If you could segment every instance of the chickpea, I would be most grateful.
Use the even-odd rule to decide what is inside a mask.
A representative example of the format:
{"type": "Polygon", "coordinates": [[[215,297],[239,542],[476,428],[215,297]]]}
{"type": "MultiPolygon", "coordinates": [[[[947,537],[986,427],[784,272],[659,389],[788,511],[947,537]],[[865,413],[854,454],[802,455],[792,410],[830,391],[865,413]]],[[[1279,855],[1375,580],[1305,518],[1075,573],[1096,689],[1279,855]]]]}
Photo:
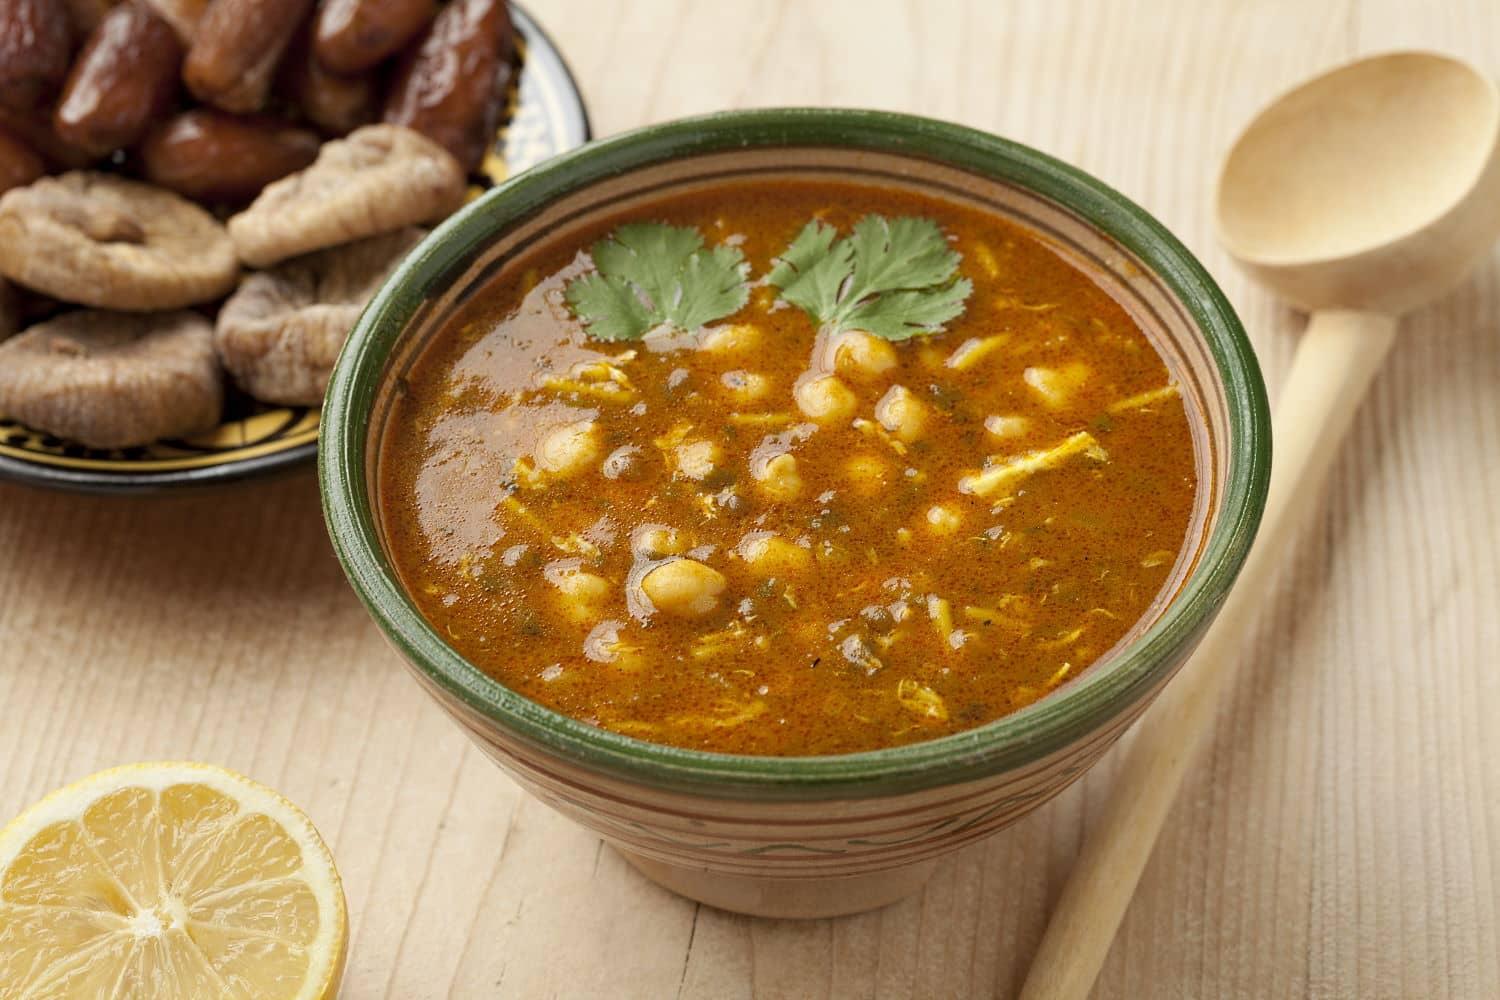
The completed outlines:
{"type": "Polygon", "coordinates": [[[762,491],[774,500],[787,501],[795,499],[801,492],[802,482],[795,457],[783,452],[761,463],[752,465],[752,475],[759,485],[762,491]]]}
{"type": "Polygon", "coordinates": [[[694,480],[702,480],[714,470],[722,460],[722,449],[713,441],[700,439],[683,443],[677,446],[674,452],[677,469],[682,475],[694,480]]]}
{"type": "Polygon", "coordinates": [[[844,472],[849,479],[855,493],[861,496],[868,497],[874,496],[883,491],[889,481],[890,469],[886,462],[872,455],[862,454],[849,458],[844,464],[844,472]]]}
{"type": "Polygon", "coordinates": [[[731,324],[710,329],[705,332],[699,344],[700,348],[713,353],[726,355],[750,353],[759,348],[763,339],[760,329],[748,324],[731,324]]]}
{"type": "Polygon", "coordinates": [[[569,560],[562,563],[551,564],[543,571],[546,578],[558,590],[562,612],[571,620],[577,623],[582,623],[596,617],[599,606],[609,597],[612,587],[606,579],[580,568],[576,560],[569,560]]]}
{"type": "Polygon", "coordinates": [[[632,533],[631,544],[633,552],[648,558],[659,558],[670,555],[677,555],[687,551],[689,545],[680,532],[673,528],[658,524],[647,524],[639,527],[632,533]]]}
{"type": "Polygon", "coordinates": [[[811,564],[811,553],[807,550],[770,532],[753,532],[743,537],[735,551],[752,571],[763,576],[785,576],[807,570],[811,564]]]}
{"type": "Polygon", "coordinates": [[[1030,422],[1027,417],[1016,415],[992,415],[985,418],[984,425],[989,434],[1002,440],[1023,436],[1030,429],[1030,422]]]}
{"type": "Polygon", "coordinates": [[[730,398],[737,404],[742,405],[752,404],[766,397],[771,391],[772,383],[768,376],[755,372],[735,370],[723,373],[720,380],[730,398]]]}
{"type": "Polygon", "coordinates": [[[544,470],[559,476],[575,475],[598,460],[600,449],[598,430],[593,421],[578,421],[553,428],[540,441],[537,450],[537,464],[544,470]]]}
{"type": "Polygon", "coordinates": [[[1058,408],[1065,406],[1071,396],[1090,376],[1090,368],[1081,362],[1070,362],[1056,368],[1036,366],[1026,368],[1022,375],[1025,383],[1036,392],[1049,407],[1058,408]]]}
{"type": "Polygon", "coordinates": [[[895,348],[887,341],[864,331],[850,330],[839,334],[834,338],[831,348],[834,369],[841,374],[856,378],[872,378],[890,370],[898,363],[895,348]]]}
{"type": "Polygon", "coordinates": [[[853,392],[838,377],[829,375],[799,382],[795,388],[794,395],[801,411],[812,420],[822,423],[835,423],[848,420],[853,414],[857,406],[857,400],[853,392]]]}
{"type": "Polygon", "coordinates": [[[887,391],[876,405],[875,415],[878,422],[901,442],[910,443],[920,437],[927,421],[927,408],[917,397],[903,386],[897,384],[887,391]]]}
{"type": "Polygon", "coordinates": [[[962,515],[960,511],[948,504],[937,504],[930,507],[925,514],[925,519],[929,529],[935,534],[944,535],[951,535],[957,532],[962,524],[962,515]]]}
{"type": "Polygon", "coordinates": [[[638,478],[642,468],[642,449],[635,445],[622,445],[610,453],[604,460],[601,467],[602,474],[609,480],[622,479],[628,480],[638,478]]]}
{"type": "Polygon", "coordinates": [[[651,570],[641,581],[642,590],[659,611],[676,616],[690,618],[700,617],[716,608],[728,582],[720,572],[696,560],[685,558],[675,558],[651,570]]]}

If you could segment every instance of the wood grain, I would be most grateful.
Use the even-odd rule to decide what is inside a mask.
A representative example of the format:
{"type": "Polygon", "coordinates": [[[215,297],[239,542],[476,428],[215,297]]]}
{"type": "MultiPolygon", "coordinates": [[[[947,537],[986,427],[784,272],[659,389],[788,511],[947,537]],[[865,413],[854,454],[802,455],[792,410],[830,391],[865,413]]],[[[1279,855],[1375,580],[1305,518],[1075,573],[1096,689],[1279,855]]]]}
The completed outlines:
{"type": "MultiPolygon", "coordinates": [[[[648,884],[595,839],[521,794],[424,700],[346,588],[324,537],[313,478],[307,475],[182,497],[116,500],[0,488],[0,815],[9,816],[58,784],[124,761],[181,756],[225,763],[273,785],[304,806],[335,848],[355,922],[345,997],[1011,997],[1084,830],[1109,783],[1111,760],[1023,823],[950,859],[923,895],[874,914],[801,924],[736,918],[676,899],[648,884]]],[[[1494,998],[1500,986],[1500,442],[1500,254],[1474,283],[1412,318],[1359,417],[1316,526],[1290,560],[1244,655],[1252,661],[1226,701],[1212,746],[1189,778],[1096,989],[1098,998],[1494,998]]],[[[1142,203],[1175,230],[1221,280],[1252,334],[1273,392],[1302,322],[1240,278],[1213,242],[1207,207],[1214,166],[1236,130],[1270,95],[1337,60],[1394,47],[1438,47],[1500,72],[1500,10],[1486,0],[1417,5],[1402,0],[938,3],[888,0],[745,4],[531,0],[580,76],[600,134],[703,110],[785,104],[864,105],[921,112],[997,131],[1076,162],[1142,203]]]]}

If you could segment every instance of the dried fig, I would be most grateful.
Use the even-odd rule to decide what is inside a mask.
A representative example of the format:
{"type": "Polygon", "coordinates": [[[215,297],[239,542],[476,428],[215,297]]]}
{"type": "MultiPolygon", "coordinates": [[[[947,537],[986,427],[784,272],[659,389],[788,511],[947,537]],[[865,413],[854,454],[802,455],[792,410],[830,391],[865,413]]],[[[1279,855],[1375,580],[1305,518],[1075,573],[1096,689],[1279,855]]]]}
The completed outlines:
{"type": "Polygon", "coordinates": [[[0,411],[34,428],[93,447],[108,448],[126,447],[206,429],[219,421],[223,399],[222,376],[213,350],[211,326],[197,313],[130,314],[81,310],[43,322],[0,344],[0,411]]]}
{"type": "Polygon", "coordinates": [[[229,233],[242,260],[256,267],[266,267],[290,257],[444,217],[461,205],[467,188],[458,163],[441,148],[414,131],[390,125],[372,125],[357,130],[345,138],[324,143],[313,165],[268,186],[249,208],[228,220],[229,233]]]}
{"type": "Polygon", "coordinates": [[[366,303],[397,263],[424,235],[421,230],[409,228],[293,259],[272,269],[249,274],[220,310],[215,329],[215,345],[225,368],[246,392],[261,400],[289,405],[319,405],[341,346],[366,303]]]}
{"type": "Polygon", "coordinates": [[[55,177],[44,177],[26,187],[13,189],[0,198],[0,272],[18,283],[69,302],[128,311],[171,309],[216,299],[234,287],[239,266],[225,229],[204,209],[160,188],[108,175],[77,171],[55,177]]]}

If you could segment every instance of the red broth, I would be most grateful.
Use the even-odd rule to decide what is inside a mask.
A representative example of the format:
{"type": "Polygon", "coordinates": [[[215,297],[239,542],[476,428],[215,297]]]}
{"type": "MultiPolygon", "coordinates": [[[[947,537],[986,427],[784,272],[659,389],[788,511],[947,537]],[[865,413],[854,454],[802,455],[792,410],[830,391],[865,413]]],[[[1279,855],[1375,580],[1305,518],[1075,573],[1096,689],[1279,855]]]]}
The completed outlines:
{"type": "Polygon", "coordinates": [[[419,609],[463,656],[512,690],[582,721],[650,741],[720,752],[772,755],[833,754],[899,745],[961,731],[1015,711],[1081,674],[1143,615],[1170,576],[1192,519],[1197,481],[1188,415],[1164,363],[1128,312],[1086,274],[1025,229],[974,208],[903,191],[843,183],[760,181],[665,198],[624,218],[608,219],[573,243],[545,247],[475,297],[441,329],[414,366],[382,440],[378,503],[393,561],[419,609]],[[650,220],[698,227],[710,243],[737,244],[758,279],[814,216],[845,232],[866,214],[925,217],[939,223],[973,288],[964,312],[941,332],[899,341],[828,335],[761,281],[741,310],[698,331],[628,343],[593,340],[563,300],[566,282],[592,267],[588,248],[623,222],[650,220]]]}

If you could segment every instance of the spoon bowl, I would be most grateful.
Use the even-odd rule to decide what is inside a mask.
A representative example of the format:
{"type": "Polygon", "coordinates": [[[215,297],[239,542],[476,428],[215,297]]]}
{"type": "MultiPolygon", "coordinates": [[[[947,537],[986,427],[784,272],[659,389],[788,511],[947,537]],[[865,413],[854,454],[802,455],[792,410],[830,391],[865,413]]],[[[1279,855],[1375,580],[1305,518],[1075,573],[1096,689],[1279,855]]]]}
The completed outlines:
{"type": "Polygon", "coordinates": [[[1437,53],[1399,52],[1356,61],[1321,75],[1287,93],[1252,120],[1230,151],[1219,179],[1215,218],[1222,243],[1243,267],[1282,298],[1307,309],[1351,309],[1397,314],[1438,296],[1462,280],[1500,232],[1500,94],[1491,80],[1464,62],[1437,53]]]}

